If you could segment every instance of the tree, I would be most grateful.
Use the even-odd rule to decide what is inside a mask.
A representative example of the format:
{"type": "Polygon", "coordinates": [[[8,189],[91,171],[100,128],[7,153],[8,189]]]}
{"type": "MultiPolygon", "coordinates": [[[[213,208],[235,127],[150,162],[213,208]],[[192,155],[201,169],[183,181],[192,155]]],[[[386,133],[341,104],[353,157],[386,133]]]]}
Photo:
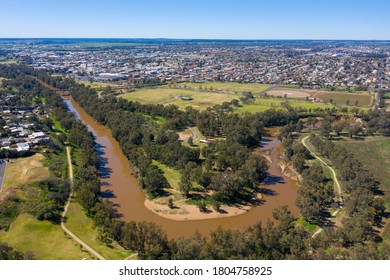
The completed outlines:
{"type": "Polygon", "coordinates": [[[171,210],[172,209],[174,208],[173,201],[172,197],[171,196],[168,200],[168,206],[171,210]]]}
{"type": "Polygon", "coordinates": [[[193,146],[193,138],[190,136],[188,140],[189,141],[187,141],[190,146],[193,146]]]}
{"type": "Polygon", "coordinates": [[[322,135],[327,138],[330,138],[330,134],[332,130],[332,129],[331,125],[329,121],[324,121],[321,125],[320,132],[321,130],[321,135],[322,135]]]}
{"type": "Polygon", "coordinates": [[[213,207],[216,212],[220,212],[220,206],[221,206],[219,202],[216,197],[213,197],[212,203],[213,207]]]}
{"type": "Polygon", "coordinates": [[[164,188],[167,184],[165,177],[163,176],[156,166],[152,165],[147,169],[146,173],[142,179],[141,186],[150,192],[154,194],[156,194],[160,192],[162,188],[164,188]]]}
{"type": "Polygon", "coordinates": [[[190,173],[186,172],[183,172],[179,182],[179,189],[183,194],[184,196],[188,197],[189,195],[189,193],[192,188],[192,184],[191,177],[190,173]]]}
{"type": "Polygon", "coordinates": [[[333,127],[333,129],[336,135],[339,136],[340,134],[344,129],[346,125],[346,123],[344,122],[338,122],[340,123],[336,123],[333,127]]]}
{"type": "Polygon", "coordinates": [[[206,212],[207,208],[206,209],[206,204],[204,199],[201,199],[198,204],[198,209],[199,207],[200,212],[206,212]]]}
{"type": "Polygon", "coordinates": [[[25,259],[25,258],[22,253],[21,253],[17,251],[13,248],[9,246],[5,243],[0,243],[0,260],[21,260],[25,259]]]}
{"type": "Polygon", "coordinates": [[[309,117],[307,121],[309,125],[313,128],[315,128],[316,123],[318,122],[317,118],[311,117],[309,117]]]}

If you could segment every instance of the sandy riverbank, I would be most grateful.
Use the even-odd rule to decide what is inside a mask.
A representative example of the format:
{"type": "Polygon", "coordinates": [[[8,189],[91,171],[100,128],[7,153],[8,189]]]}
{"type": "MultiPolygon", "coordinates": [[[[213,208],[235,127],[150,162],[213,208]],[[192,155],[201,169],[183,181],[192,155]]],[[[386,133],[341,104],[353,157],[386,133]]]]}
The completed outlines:
{"type": "MultiPolygon", "coordinates": [[[[253,205],[243,205],[231,206],[221,205],[219,213],[215,211],[212,206],[207,206],[207,212],[201,212],[198,207],[199,206],[187,204],[185,199],[180,200],[174,202],[174,208],[170,209],[167,204],[168,200],[168,196],[163,198],[159,198],[152,200],[146,199],[144,203],[145,207],[152,212],[162,217],[173,220],[178,221],[184,221],[214,219],[230,217],[241,215],[247,212],[255,206],[253,205]]],[[[257,196],[258,201],[262,199],[262,194],[259,193],[257,196]]]]}

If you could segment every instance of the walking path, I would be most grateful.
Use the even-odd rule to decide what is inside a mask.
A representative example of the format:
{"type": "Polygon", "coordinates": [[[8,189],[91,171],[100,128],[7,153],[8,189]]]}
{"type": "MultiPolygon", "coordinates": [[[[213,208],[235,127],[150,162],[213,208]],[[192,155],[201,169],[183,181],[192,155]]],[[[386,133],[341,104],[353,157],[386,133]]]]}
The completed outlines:
{"type": "MultiPolygon", "coordinates": [[[[340,212],[342,209],[343,202],[341,186],[337,177],[337,175],[334,169],[330,166],[320,157],[315,154],[309,147],[306,142],[309,137],[310,136],[306,136],[306,137],[302,139],[302,144],[308,149],[311,154],[323,164],[332,172],[332,176],[335,183],[339,198],[339,208],[334,211],[331,215],[333,216],[331,217],[336,217],[334,220],[335,224],[337,221],[341,216],[342,215],[337,216],[340,212]]],[[[317,235],[321,232],[322,232],[323,228],[320,228],[311,236],[314,237],[317,235]]]]}
{"type": "Polygon", "coordinates": [[[71,201],[71,198],[73,195],[74,182],[73,177],[73,167],[72,165],[69,146],[67,146],[66,149],[67,157],[69,172],[70,186],[71,184],[71,191],[67,202],[65,206],[64,211],[62,214],[61,219],[61,228],[69,235],[78,243],[91,253],[93,255],[99,259],[101,260],[105,260],[106,259],[80,239],[73,233],[68,229],[66,228],[65,223],[65,217],[71,201]]]}
{"type": "Polygon", "coordinates": [[[5,176],[6,164],[7,164],[5,159],[0,161],[3,161],[0,164],[0,193],[1,193],[4,182],[5,176]]]}

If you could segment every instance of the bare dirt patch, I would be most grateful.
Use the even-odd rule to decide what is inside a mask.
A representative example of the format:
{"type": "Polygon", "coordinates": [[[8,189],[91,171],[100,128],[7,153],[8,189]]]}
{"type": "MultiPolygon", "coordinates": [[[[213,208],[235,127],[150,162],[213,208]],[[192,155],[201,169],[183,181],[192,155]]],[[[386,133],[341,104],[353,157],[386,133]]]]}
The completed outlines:
{"type": "Polygon", "coordinates": [[[302,89],[298,89],[280,88],[275,88],[268,91],[267,92],[268,95],[273,96],[277,96],[291,98],[304,98],[312,96],[316,94],[317,92],[318,91],[314,91],[302,89]]]}

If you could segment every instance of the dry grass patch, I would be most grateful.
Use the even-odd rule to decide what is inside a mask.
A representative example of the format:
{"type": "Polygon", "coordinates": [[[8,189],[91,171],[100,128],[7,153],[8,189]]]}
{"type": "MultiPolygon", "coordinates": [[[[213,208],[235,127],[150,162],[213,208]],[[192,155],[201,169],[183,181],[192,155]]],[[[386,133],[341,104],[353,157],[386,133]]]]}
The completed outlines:
{"type": "Polygon", "coordinates": [[[48,168],[43,166],[43,162],[44,156],[39,153],[29,157],[13,159],[7,164],[3,189],[4,193],[9,187],[15,186],[19,186],[35,182],[40,181],[50,176],[48,168]]]}

